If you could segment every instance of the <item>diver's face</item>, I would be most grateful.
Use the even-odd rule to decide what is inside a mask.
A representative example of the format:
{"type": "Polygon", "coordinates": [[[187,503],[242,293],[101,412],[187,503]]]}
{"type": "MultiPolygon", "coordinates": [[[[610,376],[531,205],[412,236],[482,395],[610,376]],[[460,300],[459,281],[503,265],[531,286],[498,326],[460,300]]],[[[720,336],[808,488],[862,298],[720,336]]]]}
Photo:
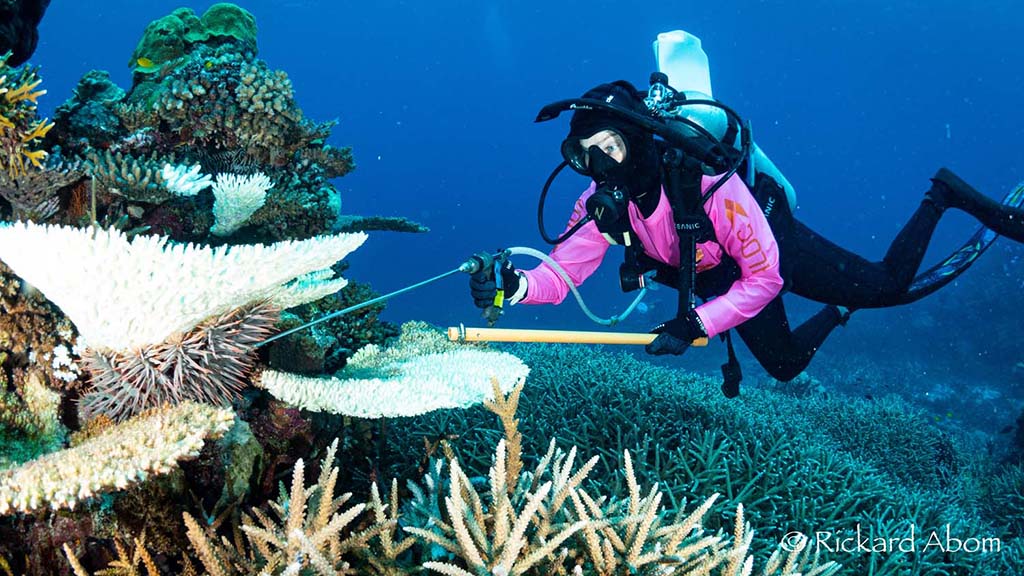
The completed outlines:
{"type": "Polygon", "coordinates": [[[611,158],[620,164],[625,160],[626,152],[626,146],[623,137],[615,131],[606,129],[599,132],[588,138],[579,141],[580,148],[584,153],[584,159],[588,168],[589,166],[589,150],[591,146],[596,146],[611,158]]]}

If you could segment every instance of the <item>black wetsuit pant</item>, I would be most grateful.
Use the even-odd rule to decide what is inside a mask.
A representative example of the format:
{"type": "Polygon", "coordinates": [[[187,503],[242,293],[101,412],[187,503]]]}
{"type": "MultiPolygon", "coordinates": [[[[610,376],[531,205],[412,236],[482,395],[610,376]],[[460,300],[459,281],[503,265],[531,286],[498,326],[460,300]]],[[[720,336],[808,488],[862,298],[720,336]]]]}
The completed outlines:
{"type": "MultiPolygon", "coordinates": [[[[851,309],[896,306],[916,275],[942,211],[926,199],[919,207],[894,240],[882,261],[871,262],[831,242],[793,218],[789,210],[779,210],[769,218],[779,246],[781,267],[786,291],[829,305],[794,329],[789,324],[781,294],[770,302],[758,315],[736,327],[736,331],[758,361],[772,377],[784,381],[791,380],[803,371],[832,330],[843,322],[844,318],[836,306],[843,306],[851,309]]],[[[698,276],[697,293],[703,298],[724,293],[739,276],[738,266],[729,260],[698,276]]]]}

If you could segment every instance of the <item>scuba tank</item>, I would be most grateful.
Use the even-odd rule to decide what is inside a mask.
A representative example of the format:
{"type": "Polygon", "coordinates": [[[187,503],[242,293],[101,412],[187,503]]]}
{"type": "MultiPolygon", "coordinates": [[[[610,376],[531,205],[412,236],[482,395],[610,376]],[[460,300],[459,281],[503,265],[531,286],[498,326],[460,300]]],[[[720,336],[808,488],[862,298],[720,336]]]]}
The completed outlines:
{"type": "MultiPolygon", "coordinates": [[[[681,29],[659,34],[653,43],[653,47],[658,71],[666,75],[672,84],[670,89],[684,97],[683,104],[672,106],[660,96],[658,87],[653,86],[647,101],[649,107],[663,107],[663,114],[668,117],[685,118],[702,127],[716,139],[736,149],[740,148],[737,126],[731,124],[731,117],[720,107],[696,103],[687,103],[687,101],[713,100],[708,58],[702,47],[700,38],[681,29]]],[[[754,187],[756,174],[762,173],[770,177],[784,189],[791,210],[796,208],[796,195],[793,186],[755,142],[751,142],[746,160],[747,170],[744,179],[750,188],[754,187]]],[[[698,133],[688,124],[680,123],[679,130],[688,136],[699,137],[698,133]]]]}

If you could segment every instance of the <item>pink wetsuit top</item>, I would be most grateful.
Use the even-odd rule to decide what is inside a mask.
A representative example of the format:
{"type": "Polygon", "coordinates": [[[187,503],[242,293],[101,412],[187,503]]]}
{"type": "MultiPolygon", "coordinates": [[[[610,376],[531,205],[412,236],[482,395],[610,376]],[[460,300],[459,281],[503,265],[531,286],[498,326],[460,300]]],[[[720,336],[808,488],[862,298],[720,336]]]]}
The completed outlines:
{"type": "MultiPolygon", "coordinates": [[[[779,270],[778,246],[771,230],[759,206],[746,186],[738,176],[734,176],[718,189],[704,207],[713,226],[716,240],[698,244],[696,265],[698,274],[717,266],[725,254],[736,260],[742,276],[730,286],[727,292],[698,306],[696,310],[708,333],[712,337],[736,326],[753,317],[778,295],[783,285],[779,270]]],[[[643,218],[638,208],[631,202],[628,207],[629,218],[633,229],[648,256],[673,266],[679,266],[679,245],[670,204],[663,189],[658,206],[649,218],[643,218]]],[[[550,255],[567,273],[577,287],[597,269],[610,245],[608,240],[599,232],[595,222],[590,221],[571,237],[551,251],[550,255]]],[[[543,263],[534,269],[523,271],[527,281],[527,293],[521,304],[561,303],[569,291],[567,284],[549,265],[543,263]]],[[[593,182],[578,200],[566,229],[572,226],[584,216],[586,199],[595,192],[596,186],[593,182]]],[[[716,181],[717,177],[703,176],[701,188],[705,191],[716,181]]]]}

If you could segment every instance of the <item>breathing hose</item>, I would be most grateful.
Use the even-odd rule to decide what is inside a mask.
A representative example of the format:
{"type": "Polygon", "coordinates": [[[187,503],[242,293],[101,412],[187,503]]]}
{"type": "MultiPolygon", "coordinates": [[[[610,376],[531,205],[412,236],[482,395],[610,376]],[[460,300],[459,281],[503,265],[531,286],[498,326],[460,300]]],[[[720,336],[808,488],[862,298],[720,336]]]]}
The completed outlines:
{"type": "Polygon", "coordinates": [[[564,269],[548,255],[535,249],[527,247],[513,247],[507,249],[509,254],[531,256],[539,259],[550,266],[566,283],[581,309],[587,317],[598,324],[606,326],[613,326],[627,317],[633,312],[648,290],[646,287],[641,288],[637,296],[621,314],[612,316],[608,318],[602,318],[593,313],[584,301],[575,284],[564,269]]]}

